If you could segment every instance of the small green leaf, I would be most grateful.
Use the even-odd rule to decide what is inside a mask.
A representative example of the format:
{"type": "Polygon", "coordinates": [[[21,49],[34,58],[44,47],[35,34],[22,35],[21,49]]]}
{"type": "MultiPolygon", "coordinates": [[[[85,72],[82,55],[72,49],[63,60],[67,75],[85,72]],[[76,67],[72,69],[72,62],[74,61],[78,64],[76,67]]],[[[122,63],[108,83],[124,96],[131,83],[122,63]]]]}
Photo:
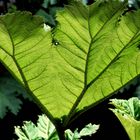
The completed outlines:
{"type": "Polygon", "coordinates": [[[38,136],[38,130],[36,126],[34,126],[36,125],[31,122],[24,122],[24,125],[20,128],[19,126],[15,127],[15,133],[19,138],[19,140],[41,140],[38,136]]]}
{"type": "Polygon", "coordinates": [[[39,138],[40,137],[48,140],[57,139],[58,140],[58,135],[57,135],[55,127],[52,123],[47,117],[46,115],[41,115],[41,117],[40,115],[37,123],[38,133],[39,138]]]}
{"type": "Polygon", "coordinates": [[[65,134],[66,140],[73,140],[74,138],[73,139],[74,135],[73,132],[69,129],[68,128],[65,132],[65,134]]]}
{"type": "Polygon", "coordinates": [[[99,129],[99,125],[94,125],[96,124],[92,125],[91,123],[87,125],[79,132],[81,133],[79,133],[81,137],[84,136],[89,136],[95,133],[97,133],[95,132],[99,129]]]}
{"type": "Polygon", "coordinates": [[[97,125],[93,124],[93,126],[90,122],[90,124],[86,125],[79,133],[77,128],[74,132],[74,133],[69,129],[68,128],[65,132],[65,135],[67,140],[79,140],[81,137],[86,136],[90,136],[95,133],[97,133],[95,132],[99,129],[99,125],[97,125]]]}
{"type": "Polygon", "coordinates": [[[112,110],[119,113],[123,115],[129,115],[129,116],[134,118],[135,120],[140,121],[140,101],[137,97],[133,97],[133,98],[128,99],[130,100],[117,99],[113,99],[111,100],[111,104],[113,104],[116,108],[112,110]]]}
{"type": "Polygon", "coordinates": [[[140,140],[140,134],[139,136],[140,128],[140,100],[138,98],[134,97],[128,100],[116,99],[112,99],[111,101],[111,105],[112,103],[115,107],[115,109],[111,109],[118,118],[122,124],[126,131],[128,135],[131,140],[140,140]]]}
{"type": "Polygon", "coordinates": [[[42,7],[47,8],[48,8],[50,0],[44,0],[42,6],[42,7]]]}
{"type": "Polygon", "coordinates": [[[56,130],[54,126],[50,120],[48,119],[46,115],[40,115],[36,125],[30,121],[25,121],[23,126],[21,127],[19,126],[15,127],[15,132],[16,134],[19,138],[19,140],[43,140],[41,139],[46,140],[59,140],[56,130]]]}
{"type": "Polygon", "coordinates": [[[37,11],[36,15],[42,16],[44,19],[44,20],[47,24],[54,25],[55,25],[55,22],[53,16],[50,14],[49,14],[43,10],[41,9],[37,11]]]}
{"type": "Polygon", "coordinates": [[[10,77],[1,77],[0,80],[0,118],[3,118],[6,114],[6,113],[9,109],[13,114],[17,115],[18,112],[21,108],[22,101],[17,97],[20,95],[21,95],[25,98],[27,98],[31,100],[31,97],[29,96],[28,95],[24,88],[19,85],[17,81],[14,81],[16,80],[10,77]]]}

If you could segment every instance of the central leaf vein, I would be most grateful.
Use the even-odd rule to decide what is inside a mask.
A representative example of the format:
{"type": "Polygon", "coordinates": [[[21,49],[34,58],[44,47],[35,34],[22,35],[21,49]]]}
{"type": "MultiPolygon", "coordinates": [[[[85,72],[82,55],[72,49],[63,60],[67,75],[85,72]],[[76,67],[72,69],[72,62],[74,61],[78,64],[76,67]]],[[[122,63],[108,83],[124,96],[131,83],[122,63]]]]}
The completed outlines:
{"type": "MultiPolygon", "coordinates": [[[[88,29],[91,40],[89,46],[89,48],[87,54],[85,66],[85,70],[84,81],[84,87],[82,91],[72,107],[69,113],[67,118],[64,122],[64,125],[65,127],[73,115],[75,111],[75,110],[79,104],[86,92],[89,87],[101,76],[112,63],[112,61],[110,63],[99,75],[88,84],[87,83],[87,77],[88,63],[90,51],[94,41],[98,35],[104,28],[108,23],[120,10],[120,8],[118,8],[106,22],[105,20],[105,22],[100,29],[93,38],[90,30],[90,18],[89,17],[90,11],[88,11],[88,27],[89,29],[88,29]]],[[[117,58],[116,57],[125,49],[122,49],[118,55],[117,53],[117,55],[113,60],[117,58]]],[[[121,8],[123,9],[124,8],[124,4],[121,8]]]]}

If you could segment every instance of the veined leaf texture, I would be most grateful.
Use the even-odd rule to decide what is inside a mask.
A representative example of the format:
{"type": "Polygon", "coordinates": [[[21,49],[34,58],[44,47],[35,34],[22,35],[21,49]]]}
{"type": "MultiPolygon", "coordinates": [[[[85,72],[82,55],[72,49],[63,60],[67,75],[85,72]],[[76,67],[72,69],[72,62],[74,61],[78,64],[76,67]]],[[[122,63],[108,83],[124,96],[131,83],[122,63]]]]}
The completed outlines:
{"type": "Polygon", "coordinates": [[[85,110],[89,107],[98,103],[102,100],[108,97],[139,75],[140,71],[140,53],[139,49],[140,41],[140,11],[132,11],[126,12],[126,2],[111,1],[107,2],[101,2],[97,1],[91,5],[85,6],[78,2],[72,3],[71,5],[65,6],[64,10],[57,13],[57,18],[58,23],[56,27],[50,31],[45,31],[43,27],[44,23],[42,19],[32,15],[27,12],[17,12],[13,14],[8,14],[0,17],[0,60],[12,74],[34,97],[36,101],[46,112],[46,113],[51,120],[65,116],[64,125],[68,124],[71,118],[78,111],[85,110]]]}

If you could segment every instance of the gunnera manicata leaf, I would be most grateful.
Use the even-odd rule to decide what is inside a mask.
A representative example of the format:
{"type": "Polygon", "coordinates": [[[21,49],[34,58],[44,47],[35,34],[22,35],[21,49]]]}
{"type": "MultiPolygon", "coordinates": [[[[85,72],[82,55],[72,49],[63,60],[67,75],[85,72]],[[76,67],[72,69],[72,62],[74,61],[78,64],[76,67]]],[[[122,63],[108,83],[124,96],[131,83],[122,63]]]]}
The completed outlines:
{"type": "Polygon", "coordinates": [[[9,14],[0,17],[0,59],[7,69],[12,73],[34,98],[38,104],[42,107],[50,119],[54,121],[54,118],[61,118],[65,115],[64,126],[67,126],[71,119],[77,111],[84,111],[110,96],[140,74],[140,53],[139,49],[140,41],[140,26],[139,21],[140,11],[127,12],[123,14],[126,9],[127,1],[122,2],[112,1],[102,2],[98,1],[91,5],[86,6],[78,2],[75,2],[70,5],[65,6],[64,10],[57,13],[57,18],[58,23],[55,29],[46,32],[43,27],[45,23],[39,17],[33,16],[27,12],[17,12],[13,14],[9,14]]]}

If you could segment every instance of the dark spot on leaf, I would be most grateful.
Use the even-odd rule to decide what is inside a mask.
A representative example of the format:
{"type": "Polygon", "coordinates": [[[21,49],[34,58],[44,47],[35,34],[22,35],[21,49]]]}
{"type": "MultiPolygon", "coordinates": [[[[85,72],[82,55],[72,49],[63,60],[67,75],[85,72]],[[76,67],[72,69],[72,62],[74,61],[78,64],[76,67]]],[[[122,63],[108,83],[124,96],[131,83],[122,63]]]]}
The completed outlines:
{"type": "Polygon", "coordinates": [[[59,41],[58,41],[55,39],[53,39],[52,42],[55,46],[58,46],[59,45],[59,41]]]}

